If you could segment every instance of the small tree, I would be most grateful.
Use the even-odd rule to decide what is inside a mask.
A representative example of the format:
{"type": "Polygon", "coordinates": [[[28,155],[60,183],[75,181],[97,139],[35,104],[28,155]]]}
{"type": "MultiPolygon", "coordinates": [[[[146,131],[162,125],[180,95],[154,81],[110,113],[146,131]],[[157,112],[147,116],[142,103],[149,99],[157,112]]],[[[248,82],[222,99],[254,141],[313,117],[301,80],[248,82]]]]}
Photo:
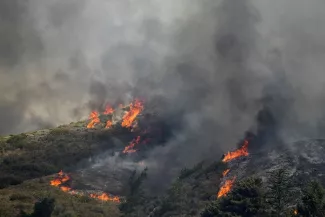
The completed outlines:
{"type": "Polygon", "coordinates": [[[264,194],[262,190],[262,180],[258,178],[250,178],[243,181],[238,184],[229,195],[219,201],[214,202],[207,207],[201,214],[201,217],[233,217],[240,216],[245,217],[264,216],[265,211],[264,194]]]}
{"type": "Polygon", "coordinates": [[[147,177],[147,168],[138,176],[137,177],[137,172],[134,170],[129,179],[128,185],[129,189],[129,191],[126,197],[126,202],[122,203],[119,207],[120,211],[124,213],[127,216],[131,216],[131,213],[134,212],[136,206],[137,206],[143,202],[144,196],[144,192],[141,186],[143,182],[147,177]]]}
{"type": "Polygon", "coordinates": [[[270,176],[269,181],[267,196],[267,200],[270,205],[271,209],[271,213],[276,215],[277,216],[285,216],[285,210],[286,206],[290,200],[291,192],[292,188],[291,183],[290,176],[289,172],[285,169],[278,169],[280,170],[273,171],[270,176]]]}
{"type": "Polygon", "coordinates": [[[31,214],[27,214],[23,211],[21,211],[20,216],[23,217],[51,217],[53,210],[54,212],[55,204],[55,200],[52,198],[44,198],[44,199],[40,201],[35,203],[34,208],[34,212],[31,214]]]}
{"type": "Polygon", "coordinates": [[[321,217],[325,216],[325,191],[321,184],[320,183],[316,181],[312,181],[303,192],[302,202],[298,205],[298,210],[297,208],[298,214],[299,216],[308,217],[321,217]]]}

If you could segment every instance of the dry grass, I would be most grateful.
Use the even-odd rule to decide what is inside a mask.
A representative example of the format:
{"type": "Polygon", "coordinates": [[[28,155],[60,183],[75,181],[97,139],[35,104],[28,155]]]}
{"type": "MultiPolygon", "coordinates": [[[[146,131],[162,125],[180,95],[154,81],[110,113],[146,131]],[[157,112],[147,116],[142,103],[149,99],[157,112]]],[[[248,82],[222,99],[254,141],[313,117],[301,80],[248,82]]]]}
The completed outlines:
{"type": "Polygon", "coordinates": [[[73,195],[63,192],[57,188],[49,185],[50,177],[45,177],[38,179],[25,181],[25,182],[19,185],[13,186],[0,190],[0,216],[13,217],[18,216],[21,210],[31,214],[33,210],[34,203],[43,198],[48,197],[56,198],[56,204],[52,217],[61,216],[71,216],[94,217],[116,217],[120,216],[117,204],[110,202],[103,202],[83,196],[73,195]]]}

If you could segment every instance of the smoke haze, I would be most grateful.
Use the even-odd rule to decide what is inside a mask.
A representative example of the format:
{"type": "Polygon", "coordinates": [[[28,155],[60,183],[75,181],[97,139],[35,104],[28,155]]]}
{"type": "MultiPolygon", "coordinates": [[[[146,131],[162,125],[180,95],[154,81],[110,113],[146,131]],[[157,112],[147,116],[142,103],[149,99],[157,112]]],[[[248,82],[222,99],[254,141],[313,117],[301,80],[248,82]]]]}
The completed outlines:
{"type": "Polygon", "coordinates": [[[161,97],[165,103],[160,106],[165,115],[176,114],[182,129],[168,145],[154,150],[151,155],[152,159],[160,159],[159,163],[188,165],[201,159],[232,149],[247,130],[257,129],[256,117],[262,108],[267,108],[273,115],[277,124],[279,136],[286,141],[307,137],[321,137],[324,126],[325,97],[323,93],[325,80],[325,46],[324,1],[318,0],[305,1],[301,0],[226,0],[158,1],[141,0],[137,1],[123,0],[98,1],[72,0],[67,1],[51,0],[30,0],[26,1],[10,0],[0,2],[0,91],[0,134],[17,133],[84,119],[92,108],[99,108],[106,102],[113,103],[139,95],[150,101],[161,97]]]}

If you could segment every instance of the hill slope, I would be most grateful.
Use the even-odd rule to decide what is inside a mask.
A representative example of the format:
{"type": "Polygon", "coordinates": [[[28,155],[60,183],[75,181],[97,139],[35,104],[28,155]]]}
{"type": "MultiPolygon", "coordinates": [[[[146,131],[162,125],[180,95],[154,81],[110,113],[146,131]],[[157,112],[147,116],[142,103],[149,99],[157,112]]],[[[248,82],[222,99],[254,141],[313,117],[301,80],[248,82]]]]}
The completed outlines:
{"type": "MultiPolygon", "coordinates": [[[[87,122],[78,122],[52,129],[8,136],[0,138],[0,199],[1,205],[0,216],[20,216],[21,212],[31,213],[36,202],[43,198],[55,198],[56,205],[52,216],[116,216],[141,217],[145,216],[158,217],[199,217],[201,212],[213,201],[218,201],[217,196],[218,190],[226,181],[236,177],[234,185],[250,177],[261,177],[265,186],[269,184],[269,173],[280,168],[287,168],[298,193],[311,178],[316,178],[325,184],[323,158],[325,151],[325,140],[307,140],[280,147],[276,146],[265,149],[248,146],[249,155],[240,157],[226,163],[217,158],[215,162],[201,162],[192,168],[184,168],[166,192],[161,194],[156,194],[146,187],[146,179],[139,176],[134,176],[133,172],[145,169],[145,165],[141,165],[141,160],[146,159],[146,152],[155,145],[163,144],[163,141],[168,133],[161,133],[166,127],[163,123],[150,119],[151,131],[143,132],[148,121],[144,116],[139,116],[138,127],[131,129],[122,127],[117,124],[106,130],[101,124],[93,129],[86,129],[87,122]],[[50,184],[60,170],[69,173],[69,192],[65,192],[50,184]],[[91,192],[105,192],[120,196],[123,206],[116,202],[99,200],[91,197],[91,192]],[[150,141],[145,145],[139,146],[136,155],[129,156],[122,151],[135,140],[141,134],[141,141],[150,141]],[[230,169],[226,176],[222,174],[226,169],[230,169]]],[[[295,205],[298,201],[292,200],[288,206],[295,205]]]]}

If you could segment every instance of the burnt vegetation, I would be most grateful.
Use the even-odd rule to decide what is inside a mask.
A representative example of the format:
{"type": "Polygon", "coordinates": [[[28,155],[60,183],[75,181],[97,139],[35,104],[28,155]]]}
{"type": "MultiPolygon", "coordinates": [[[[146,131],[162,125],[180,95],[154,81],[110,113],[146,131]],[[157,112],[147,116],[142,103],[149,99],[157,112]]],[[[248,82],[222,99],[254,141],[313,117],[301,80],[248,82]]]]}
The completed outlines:
{"type": "MultiPolygon", "coordinates": [[[[117,150],[121,151],[124,147],[113,142],[113,137],[118,138],[125,143],[134,137],[133,133],[121,128],[106,130],[86,130],[76,124],[72,124],[49,130],[10,136],[1,138],[0,191],[0,199],[1,205],[0,216],[26,217],[30,216],[84,216],[171,217],[190,216],[194,217],[245,216],[282,216],[286,217],[293,216],[323,216],[325,211],[325,192],[321,183],[311,179],[299,183],[299,176],[293,176],[287,169],[277,169],[268,173],[266,179],[262,179],[253,175],[239,178],[229,193],[225,197],[217,198],[217,192],[221,184],[222,174],[227,168],[227,164],[219,160],[215,162],[203,161],[191,167],[181,169],[178,176],[163,193],[155,194],[147,186],[150,175],[147,170],[131,172],[129,178],[124,187],[123,194],[123,199],[120,204],[97,201],[88,197],[68,194],[50,186],[48,176],[56,173],[60,170],[73,171],[76,164],[83,165],[85,160],[90,159],[104,150],[111,151],[117,150]]],[[[142,149],[143,154],[139,157],[145,157],[146,149],[142,149]]]]}

